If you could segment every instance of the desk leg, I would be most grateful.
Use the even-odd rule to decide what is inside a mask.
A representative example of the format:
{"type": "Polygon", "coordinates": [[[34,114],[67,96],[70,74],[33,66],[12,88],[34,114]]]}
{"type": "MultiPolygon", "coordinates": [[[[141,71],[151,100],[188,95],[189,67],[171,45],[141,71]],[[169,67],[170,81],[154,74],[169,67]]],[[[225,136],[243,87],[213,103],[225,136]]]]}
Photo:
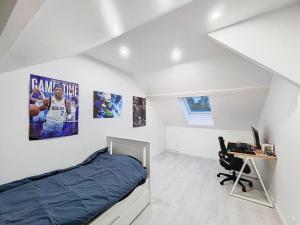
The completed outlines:
{"type": "Polygon", "coordinates": [[[270,207],[274,207],[273,203],[267,191],[263,182],[256,166],[253,159],[251,158],[246,157],[246,158],[243,165],[241,169],[241,171],[238,176],[230,193],[230,195],[236,197],[246,200],[250,201],[263,205],[270,207]],[[244,169],[246,165],[249,160],[253,166],[255,171],[262,186],[267,197],[268,203],[267,202],[263,202],[252,198],[243,196],[238,194],[235,194],[233,193],[236,187],[244,169]]]}
{"type": "Polygon", "coordinates": [[[273,203],[264,184],[261,177],[259,172],[255,164],[253,159],[250,159],[251,162],[254,168],[257,175],[262,186],[267,198],[269,204],[264,204],[270,207],[274,207],[273,203]]]}
{"type": "Polygon", "coordinates": [[[249,159],[249,158],[246,157],[246,160],[245,160],[243,165],[236,180],[232,189],[230,193],[230,195],[233,195],[233,193],[236,187],[241,176],[243,172],[242,172],[247,164],[247,163],[249,159]]]}

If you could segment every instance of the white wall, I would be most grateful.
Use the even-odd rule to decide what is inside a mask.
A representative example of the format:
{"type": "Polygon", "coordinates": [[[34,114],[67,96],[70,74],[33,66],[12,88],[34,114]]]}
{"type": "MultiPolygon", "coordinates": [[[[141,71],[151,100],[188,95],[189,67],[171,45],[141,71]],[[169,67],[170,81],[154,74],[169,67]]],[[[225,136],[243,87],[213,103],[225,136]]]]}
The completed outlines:
{"type": "Polygon", "coordinates": [[[132,96],[144,96],[144,94],[130,77],[125,74],[83,56],[64,59],[11,72],[0,75],[0,102],[2,103],[0,121],[1,126],[0,131],[1,135],[0,140],[0,183],[4,183],[25,177],[42,173],[56,169],[63,168],[76,164],[80,162],[93,152],[106,146],[106,135],[111,135],[150,140],[151,144],[152,156],[165,149],[165,129],[159,118],[152,108],[150,101],[147,101],[147,126],[140,128],[132,128],[132,96]],[[75,82],[79,84],[79,90],[80,94],[79,99],[80,104],[79,113],[79,135],[36,141],[29,141],[28,136],[29,123],[28,112],[28,107],[29,95],[28,91],[29,83],[29,77],[31,73],[43,76],[75,82]],[[93,119],[93,90],[104,91],[123,95],[123,112],[121,118],[109,119],[93,119]]]}
{"type": "Polygon", "coordinates": [[[219,143],[217,138],[222,135],[225,141],[238,141],[250,143],[253,143],[252,136],[249,127],[249,131],[227,130],[198,128],[184,127],[179,127],[168,126],[166,129],[166,149],[169,150],[177,151],[181,153],[208,158],[215,159],[219,158],[217,153],[220,149],[219,143]]]}
{"type": "Polygon", "coordinates": [[[299,84],[300,84],[300,66],[299,68],[300,60],[300,2],[285,9],[283,9],[236,25],[208,34],[213,38],[222,44],[260,64],[278,73],[299,84]]]}
{"type": "Polygon", "coordinates": [[[296,225],[300,224],[300,196],[299,192],[300,188],[300,178],[299,174],[300,168],[300,140],[299,136],[300,132],[300,88],[289,82],[279,76],[274,76],[271,86],[259,124],[259,130],[262,137],[262,142],[270,143],[275,145],[276,153],[278,158],[277,162],[265,162],[262,164],[264,171],[264,178],[270,187],[271,194],[274,198],[278,208],[287,225],[296,225]]]}

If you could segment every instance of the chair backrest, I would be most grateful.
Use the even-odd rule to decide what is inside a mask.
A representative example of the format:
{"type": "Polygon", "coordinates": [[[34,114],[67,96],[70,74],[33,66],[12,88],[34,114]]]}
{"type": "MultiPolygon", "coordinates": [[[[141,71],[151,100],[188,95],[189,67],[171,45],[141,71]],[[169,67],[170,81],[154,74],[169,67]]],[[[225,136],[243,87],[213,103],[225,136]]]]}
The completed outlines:
{"type": "MultiPolygon", "coordinates": [[[[244,162],[243,159],[234,157],[233,155],[228,154],[224,139],[220,136],[218,138],[221,150],[218,152],[220,165],[224,167],[227,170],[231,170],[240,171],[242,167],[244,162]],[[235,160],[232,160],[233,159],[235,160]]],[[[252,172],[247,164],[243,171],[248,174],[248,173],[252,172]]]]}
{"type": "MultiPolygon", "coordinates": [[[[227,155],[227,149],[225,145],[225,143],[223,137],[219,136],[221,137],[218,137],[219,142],[221,150],[222,156],[222,157],[226,157],[224,156],[227,155]]],[[[220,154],[219,155],[221,158],[220,154]]]]}

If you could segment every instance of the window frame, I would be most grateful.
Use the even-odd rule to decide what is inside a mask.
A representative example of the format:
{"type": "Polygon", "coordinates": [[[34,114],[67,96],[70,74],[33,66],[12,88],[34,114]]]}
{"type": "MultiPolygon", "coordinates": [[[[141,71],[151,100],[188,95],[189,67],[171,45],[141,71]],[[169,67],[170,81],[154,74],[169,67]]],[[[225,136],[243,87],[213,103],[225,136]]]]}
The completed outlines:
{"type": "Polygon", "coordinates": [[[194,96],[192,97],[183,97],[183,100],[186,108],[189,114],[212,114],[212,108],[210,102],[209,96],[194,96]],[[202,111],[194,112],[196,111],[191,111],[189,104],[187,101],[187,98],[199,98],[202,97],[207,97],[209,100],[209,105],[210,111],[202,111]]]}
{"type": "Polygon", "coordinates": [[[191,111],[189,105],[187,101],[187,98],[198,98],[203,96],[189,96],[187,97],[181,97],[180,99],[182,106],[186,119],[187,123],[190,125],[195,126],[214,127],[215,125],[213,113],[213,108],[211,104],[210,97],[208,96],[209,104],[210,111],[199,112],[195,112],[191,111]]]}

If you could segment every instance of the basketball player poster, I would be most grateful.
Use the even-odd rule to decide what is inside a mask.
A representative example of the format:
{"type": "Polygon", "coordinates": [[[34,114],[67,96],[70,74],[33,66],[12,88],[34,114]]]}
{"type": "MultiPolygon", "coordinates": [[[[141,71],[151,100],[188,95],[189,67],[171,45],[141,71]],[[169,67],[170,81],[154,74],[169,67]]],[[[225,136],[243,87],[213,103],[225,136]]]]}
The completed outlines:
{"type": "Polygon", "coordinates": [[[146,124],[146,98],[139,97],[133,96],[133,127],[138,127],[145,126],[146,124]]]}
{"type": "Polygon", "coordinates": [[[100,92],[94,91],[94,96],[93,103],[94,101],[93,112],[93,118],[116,118],[121,116],[122,110],[122,96],[120,95],[113,94],[102,92],[100,92]]]}
{"type": "Polygon", "coordinates": [[[78,134],[78,125],[79,103],[79,85],[75,83],[54,79],[31,74],[30,76],[29,95],[29,140],[35,140],[58,137],[73,135],[78,134]]]}

